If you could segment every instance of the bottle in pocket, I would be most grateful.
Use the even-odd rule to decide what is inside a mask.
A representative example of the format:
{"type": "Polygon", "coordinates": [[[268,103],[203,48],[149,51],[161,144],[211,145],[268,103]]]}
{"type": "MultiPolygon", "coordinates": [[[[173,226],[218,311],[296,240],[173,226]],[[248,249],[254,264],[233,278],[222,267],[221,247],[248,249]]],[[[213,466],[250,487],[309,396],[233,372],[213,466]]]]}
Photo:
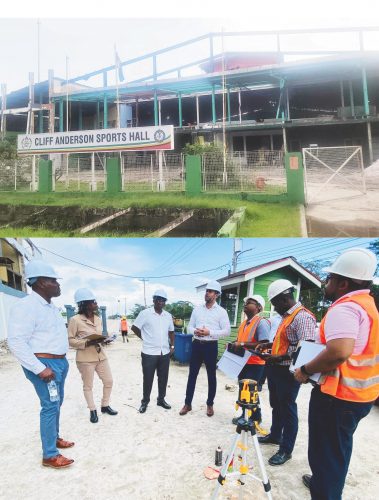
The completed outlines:
{"type": "Polygon", "coordinates": [[[50,401],[55,402],[55,401],[59,401],[60,398],[59,397],[58,388],[56,382],[53,380],[52,380],[47,384],[48,392],[49,390],[50,401]]]}

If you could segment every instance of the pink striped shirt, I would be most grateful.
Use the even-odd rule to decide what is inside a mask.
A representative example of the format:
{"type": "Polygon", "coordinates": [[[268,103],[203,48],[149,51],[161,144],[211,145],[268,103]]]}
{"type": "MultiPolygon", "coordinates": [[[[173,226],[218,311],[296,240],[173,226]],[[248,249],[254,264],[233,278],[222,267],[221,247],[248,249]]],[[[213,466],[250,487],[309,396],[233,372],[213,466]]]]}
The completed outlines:
{"type": "MultiPolygon", "coordinates": [[[[325,323],[325,335],[327,341],[340,338],[348,338],[355,339],[353,354],[358,355],[362,353],[367,344],[370,326],[370,321],[366,312],[359,304],[352,302],[345,302],[335,306],[328,312],[325,323]]],[[[348,297],[364,293],[368,293],[371,291],[366,289],[348,293],[343,297],[348,297]]]]}

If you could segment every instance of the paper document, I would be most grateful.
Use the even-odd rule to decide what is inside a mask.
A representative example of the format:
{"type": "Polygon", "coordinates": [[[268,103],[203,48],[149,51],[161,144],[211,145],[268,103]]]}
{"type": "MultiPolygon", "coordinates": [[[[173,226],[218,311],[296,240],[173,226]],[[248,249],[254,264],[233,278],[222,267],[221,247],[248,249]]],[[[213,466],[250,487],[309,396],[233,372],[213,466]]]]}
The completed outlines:
{"type": "MultiPolygon", "coordinates": [[[[300,341],[296,350],[293,356],[292,362],[289,369],[292,373],[298,368],[314,359],[317,355],[325,349],[326,345],[307,341],[300,341]]],[[[308,377],[315,382],[319,382],[322,373],[316,373],[308,377]]]]}
{"type": "Polygon", "coordinates": [[[224,374],[233,379],[237,379],[239,374],[243,368],[246,364],[248,359],[250,358],[251,354],[247,349],[243,357],[239,356],[225,350],[217,365],[217,366],[224,374]]]}

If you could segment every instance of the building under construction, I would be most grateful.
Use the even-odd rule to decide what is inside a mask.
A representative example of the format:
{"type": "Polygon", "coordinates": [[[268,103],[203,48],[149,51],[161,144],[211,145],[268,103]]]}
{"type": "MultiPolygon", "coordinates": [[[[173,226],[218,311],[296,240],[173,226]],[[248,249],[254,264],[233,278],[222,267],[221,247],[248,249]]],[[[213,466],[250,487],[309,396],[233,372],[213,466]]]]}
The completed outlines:
{"type": "Polygon", "coordinates": [[[379,157],[379,52],[365,50],[365,38],[379,28],[351,28],[336,30],[332,29],[272,32],[212,33],[132,59],[118,62],[105,68],[71,78],[58,79],[50,69],[48,81],[34,84],[32,74],[28,86],[6,95],[6,85],[2,85],[1,134],[63,131],[173,124],[175,132],[175,151],[180,152],[184,146],[197,140],[225,144],[227,151],[247,153],[251,151],[266,150],[301,151],[302,147],[361,146],[366,167],[379,157]],[[287,36],[332,34],[343,33],[357,39],[357,49],[353,51],[318,51],[284,50],[283,46],[287,36]],[[276,50],[242,52],[218,50],[228,40],[261,36],[276,40],[276,50]],[[169,63],[181,49],[191,54],[191,59],[173,67],[169,63]],[[137,65],[147,68],[141,77],[128,79],[137,65]],[[201,51],[196,49],[205,44],[207,53],[202,58],[196,57],[201,51]]]}

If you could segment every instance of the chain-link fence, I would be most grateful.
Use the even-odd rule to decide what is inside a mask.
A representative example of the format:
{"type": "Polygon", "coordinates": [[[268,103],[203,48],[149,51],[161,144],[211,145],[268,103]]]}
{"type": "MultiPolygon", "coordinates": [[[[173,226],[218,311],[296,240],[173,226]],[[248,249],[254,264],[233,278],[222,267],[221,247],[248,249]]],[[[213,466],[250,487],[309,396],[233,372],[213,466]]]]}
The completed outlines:
{"type": "MultiPolygon", "coordinates": [[[[279,194],[286,192],[286,180],[283,155],[282,151],[260,151],[235,152],[224,155],[220,153],[206,153],[202,155],[202,170],[203,192],[245,192],[279,194]]],[[[164,152],[128,152],[120,154],[122,181],[122,190],[130,192],[185,191],[185,155],[178,153],[164,152]]],[[[106,154],[87,155],[50,155],[53,162],[53,188],[56,192],[75,191],[81,192],[106,190],[106,154]]],[[[38,156],[34,157],[25,157],[0,163],[0,191],[32,191],[38,188],[38,156]]]]}
{"type": "Polygon", "coordinates": [[[175,153],[130,153],[122,155],[121,159],[122,171],[123,191],[183,191],[185,179],[184,160],[184,155],[175,153]]]}
{"type": "Polygon", "coordinates": [[[106,154],[97,154],[91,155],[55,155],[52,157],[55,183],[55,191],[79,191],[83,192],[99,190],[97,191],[104,191],[106,188],[106,172],[105,168],[106,154]]]}
{"type": "Polygon", "coordinates": [[[202,169],[203,191],[227,191],[246,192],[272,194],[280,194],[286,192],[286,179],[284,163],[284,156],[282,151],[268,150],[260,150],[256,151],[227,153],[225,156],[221,153],[205,153],[202,157],[202,169]]]}
{"type": "MultiPolygon", "coordinates": [[[[185,182],[184,163],[184,155],[175,153],[135,152],[121,153],[122,190],[127,191],[183,191],[185,182]]],[[[53,163],[53,190],[58,192],[69,191],[104,191],[106,187],[106,154],[97,154],[91,155],[66,155],[58,154],[49,156],[53,163]]],[[[34,157],[29,156],[13,160],[0,162],[0,190],[7,191],[32,191],[38,188],[38,156],[34,157]]]]}
{"type": "Polygon", "coordinates": [[[33,188],[32,183],[33,173],[33,157],[22,157],[22,158],[7,160],[0,160],[0,191],[31,191],[33,188]]]}

